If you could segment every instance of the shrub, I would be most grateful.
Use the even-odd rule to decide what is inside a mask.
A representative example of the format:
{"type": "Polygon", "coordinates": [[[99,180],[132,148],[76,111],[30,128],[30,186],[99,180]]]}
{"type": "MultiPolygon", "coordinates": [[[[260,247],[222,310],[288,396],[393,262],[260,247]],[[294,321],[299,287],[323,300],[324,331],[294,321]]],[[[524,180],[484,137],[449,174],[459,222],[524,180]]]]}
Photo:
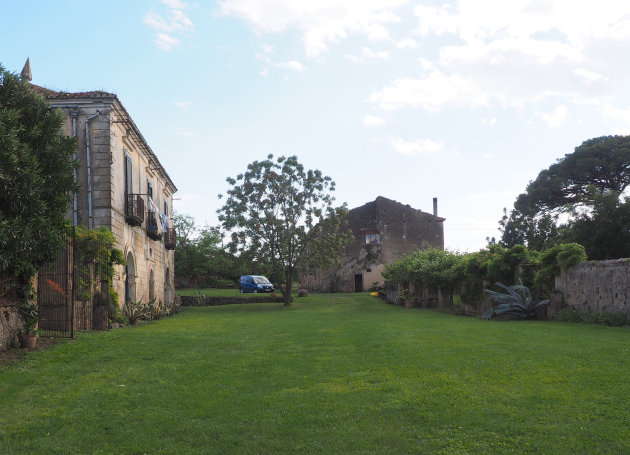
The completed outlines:
{"type": "Polygon", "coordinates": [[[534,318],[537,308],[549,303],[548,299],[534,304],[530,289],[522,284],[517,285],[507,286],[497,281],[497,286],[506,290],[506,293],[497,292],[485,289],[485,291],[498,305],[483,313],[482,318],[489,320],[497,316],[507,316],[521,319],[534,318]]]}
{"type": "Polygon", "coordinates": [[[123,314],[128,320],[130,325],[135,325],[138,320],[146,319],[150,316],[149,307],[141,301],[136,302],[130,301],[126,303],[123,308],[123,314]]]}
{"type": "Polygon", "coordinates": [[[553,291],[555,284],[555,276],[564,270],[586,260],[587,258],[584,247],[576,243],[570,243],[568,244],[560,244],[543,251],[540,255],[541,268],[534,277],[534,285],[544,294],[548,294],[553,291]]]}

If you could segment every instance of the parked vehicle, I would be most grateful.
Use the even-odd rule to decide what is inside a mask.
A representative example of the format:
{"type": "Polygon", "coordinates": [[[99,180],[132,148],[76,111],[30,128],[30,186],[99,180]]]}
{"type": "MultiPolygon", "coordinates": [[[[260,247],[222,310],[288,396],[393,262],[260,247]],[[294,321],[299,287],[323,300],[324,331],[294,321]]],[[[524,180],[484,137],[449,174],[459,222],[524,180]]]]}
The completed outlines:
{"type": "Polygon", "coordinates": [[[242,293],[270,293],[274,291],[274,288],[272,284],[267,278],[263,276],[247,275],[242,275],[239,280],[239,291],[242,293]]]}

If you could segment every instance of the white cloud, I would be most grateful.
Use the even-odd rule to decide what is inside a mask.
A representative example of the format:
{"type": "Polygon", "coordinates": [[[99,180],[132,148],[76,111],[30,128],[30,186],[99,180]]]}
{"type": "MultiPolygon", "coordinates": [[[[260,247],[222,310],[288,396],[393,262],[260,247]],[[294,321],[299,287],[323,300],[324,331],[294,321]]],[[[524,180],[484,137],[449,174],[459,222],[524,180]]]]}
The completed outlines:
{"type": "Polygon", "coordinates": [[[393,138],[390,142],[394,149],[399,153],[409,156],[413,156],[437,153],[443,151],[443,143],[433,141],[430,139],[419,139],[410,142],[399,138],[393,138]]]}
{"type": "Polygon", "coordinates": [[[588,86],[592,85],[592,84],[601,80],[605,80],[609,79],[604,76],[604,75],[587,70],[583,68],[577,68],[572,72],[582,80],[582,82],[588,86]]]}
{"type": "Polygon", "coordinates": [[[493,118],[481,118],[481,124],[485,126],[489,126],[492,127],[496,125],[497,121],[498,121],[496,117],[491,117],[493,118]]]}
{"type": "Polygon", "coordinates": [[[617,108],[607,103],[602,108],[602,112],[605,118],[611,120],[618,121],[626,124],[630,127],[630,109],[623,109],[617,108]]]}
{"type": "Polygon", "coordinates": [[[369,127],[374,127],[381,126],[385,124],[385,119],[380,117],[375,116],[368,114],[363,119],[363,124],[369,127]]]}
{"type": "Polygon", "coordinates": [[[286,62],[280,62],[273,65],[279,68],[294,71],[300,73],[304,72],[305,68],[303,64],[297,61],[290,61],[286,62]]]}
{"type": "Polygon", "coordinates": [[[406,38],[395,43],[396,47],[400,49],[413,49],[417,47],[417,43],[412,39],[410,38],[406,38]]]}
{"type": "Polygon", "coordinates": [[[166,51],[170,51],[172,47],[182,42],[179,39],[175,38],[168,34],[162,33],[156,33],[155,38],[155,43],[161,50],[166,51]]]}
{"type": "Polygon", "coordinates": [[[176,107],[182,108],[186,108],[192,105],[193,103],[193,101],[177,101],[173,103],[176,107]]]}
{"type": "Polygon", "coordinates": [[[372,40],[382,40],[390,38],[386,26],[401,20],[392,12],[409,0],[331,0],[306,1],[284,0],[225,0],[220,3],[220,14],[238,17],[246,21],[257,31],[263,33],[280,33],[288,31],[296,31],[300,34],[307,56],[313,57],[327,51],[329,46],[353,34],[363,35],[372,40]]]}
{"type": "Polygon", "coordinates": [[[568,116],[568,109],[563,105],[561,105],[556,107],[555,111],[549,113],[540,112],[536,114],[541,118],[547,123],[550,128],[557,128],[566,124],[568,116]]]}
{"type": "Polygon", "coordinates": [[[366,58],[381,59],[386,60],[389,56],[389,52],[387,51],[374,51],[369,48],[365,47],[363,47],[361,51],[361,55],[366,58]]]}
{"type": "Polygon", "coordinates": [[[370,101],[378,105],[385,110],[394,110],[406,107],[419,107],[433,112],[438,110],[446,103],[463,103],[476,106],[487,104],[487,99],[484,94],[479,92],[469,80],[459,76],[446,76],[439,71],[435,71],[420,79],[402,78],[397,79],[390,85],[375,93],[370,96],[370,101]]]}
{"type": "Polygon", "coordinates": [[[156,12],[149,12],[144,16],[143,21],[155,31],[155,42],[158,47],[165,51],[169,51],[176,45],[182,42],[175,34],[194,32],[195,28],[193,23],[185,13],[184,10],[189,6],[181,0],[160,0],[167,7],[168,12],[166,17],[156,12]]]}
{"type": "MultiPolygon", "coordinates": [[[[588,2],[512,0],[508,2],[496,0],[461,0],[436,7],[420,5],[413,8],[418,21],[417,33],[424,37],[447,37],[438,51],[438,58],[432,61],[421,59],[422,71],[418,74],[398,78],[373,93],[370,100],[384,109],[419,108],[434,112],[447,106],[470,107],[495,105],[520,109],[538,106],[543,100],[565,104],[601,106],[608,100],[611,104],[619,103],[619,87],[624,85],[630,62],[618,57],[630,51],[630,4],[608,0],[596,3],[588,2]]],[[[561,111],[546,114],[545,120],[554,127],[567,119],[561,111]]]]}

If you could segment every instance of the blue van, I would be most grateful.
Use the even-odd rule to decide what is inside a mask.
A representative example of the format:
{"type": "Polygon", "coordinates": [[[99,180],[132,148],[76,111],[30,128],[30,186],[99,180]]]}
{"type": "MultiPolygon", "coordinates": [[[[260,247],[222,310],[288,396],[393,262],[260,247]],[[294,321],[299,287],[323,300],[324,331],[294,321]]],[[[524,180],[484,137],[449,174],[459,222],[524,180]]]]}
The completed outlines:
{"type": "Polygon", "coordinates": [[[270,293],[274,291],[274,288],[270,281],[264,276],[244,275],[239,278],[239,291],[243,293],[270,293]]]}

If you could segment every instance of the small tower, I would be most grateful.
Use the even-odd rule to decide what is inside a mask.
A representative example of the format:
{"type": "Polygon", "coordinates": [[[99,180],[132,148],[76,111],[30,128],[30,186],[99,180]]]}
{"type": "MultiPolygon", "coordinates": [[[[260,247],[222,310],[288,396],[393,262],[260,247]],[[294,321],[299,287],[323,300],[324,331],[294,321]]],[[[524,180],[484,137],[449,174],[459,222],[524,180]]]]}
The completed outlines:
{"type": "Polygon", "coordinates": [[[23,80],[25,79],[29,81],[33,80],[32,79],[32,76],[31,71],[29,58],[28,57],[20,75],[23,80]]]}

